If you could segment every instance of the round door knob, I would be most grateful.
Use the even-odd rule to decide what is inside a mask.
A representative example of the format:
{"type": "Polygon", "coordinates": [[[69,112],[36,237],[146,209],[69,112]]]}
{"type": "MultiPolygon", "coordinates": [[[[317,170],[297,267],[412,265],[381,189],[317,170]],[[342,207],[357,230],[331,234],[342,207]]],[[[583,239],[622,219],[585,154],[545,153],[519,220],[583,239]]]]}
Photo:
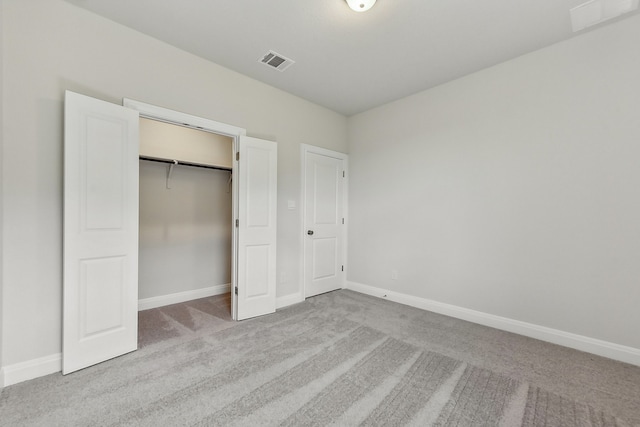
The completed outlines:
{"type": "Polygon", "coordinates": [[[309,235],[313,235],[314,233],[314,231],[312,230],[308,230],[307,233],[309,235]]]}

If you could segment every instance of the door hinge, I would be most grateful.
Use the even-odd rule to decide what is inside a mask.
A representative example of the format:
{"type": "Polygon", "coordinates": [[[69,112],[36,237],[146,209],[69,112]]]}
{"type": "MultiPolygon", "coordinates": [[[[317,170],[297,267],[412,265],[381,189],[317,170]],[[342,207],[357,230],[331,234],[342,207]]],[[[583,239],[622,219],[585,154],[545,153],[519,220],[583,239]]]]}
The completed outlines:
{"type": "Polygon", "coordinates": [[[235,295],[238,295],[238,288],[236,285],[235,290],[235,295]]]}
{"type": "Polygon", "coordinates": [[[343,171],[343,179],[345,176],[345,171],[343,171]]]}
{"type": "Polygon", "coordinates": [[[341,270],[342,271],[344,272],[344,265],[342,265],[341,270]]]}
{"type": "Polygon", "coordinates": [[[236,152],[236,161],[239,161],[240,157],[240,153],[238,152],[236,152]]]}
{"type": "Polygon", "coordinates": [[[239,219],[236,219],[235,222],[235,227],[239,227],[239,219]]]}
{"type": "Polygon", "coordinates": [[[345,222],[345,220],[343,217],[342,219],[342,223],[344,226],[345,222]]]}

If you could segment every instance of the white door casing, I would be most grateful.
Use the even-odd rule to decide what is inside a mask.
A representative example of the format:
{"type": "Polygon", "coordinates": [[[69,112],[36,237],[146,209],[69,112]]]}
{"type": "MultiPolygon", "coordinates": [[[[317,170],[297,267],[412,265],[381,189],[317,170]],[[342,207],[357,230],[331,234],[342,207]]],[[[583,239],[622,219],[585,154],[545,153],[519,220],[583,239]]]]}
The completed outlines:
{"type": "Polygon", "coordinates": [[[137,349],[138,259],[138,135],[139,117],[137,112],[120,106],[67,91],[65,99],[64,199],[63,300],[63,375],[137,349]]]}
{"type": "Polygon", "coordinates": [[[275,311],[276,204],[277,194],[277,145],[273,142],[245,137],[246,131],[240,128],[128,99],[123,100],[124,107],[67,91],[65,101],[64,231],[63,272],[63,375],[137,349],[138,273],[138,188],[139,122],[140,116],[193,127],[233,137],[243,160],[234,162],[233,199],[233,216],[240,220],[241,227],[234,227],[232,283],[241,289],[239,297],[233,296],[233,317],[239,320],[275,311]]]}
{"type": "MultiPolygon", "coordinates": [[[[234,152],[239,151],[240,137],[246,135],[245,129],[204,118],[149,104],[128,98],[123,98],[123,106],[138,111],[141,117],[192,128],[227,136],[233,138],[234,152]]],[[[237,285],[237,276],[238,266],[237,262],[238,246],[238,229],[235,225],[235,218],[238,218],[238,197],[239,189],[237,176],[239,163],[234,156],[232,174],[233,178],[232,183],[232,217],[234,220],[230,226],[233,230],[232,237],[232,268],[231,273],[232,319],[237,320],[237,299],[234,290],[237,285]]]]}
{"type": "Polygon", "coordinates": [[[239,320],[275,312],[276,304],[276,251],[277,209],[277,143],[244,136],[239,137],[238,185],[238,233],[236,314],[239,320]]]}
{"type": "Polygon", "coordinates": [[[304,231],[303,275],[305,298],[345,287],[344,286],[345,221],[346,169],[347,155],[311,146],[304,146],[303,151],[304,231]]]}
{"type": "Polygon", "coordinates": [[[233,138],[235,151],[241,153],[240,158],[233,161],[232,201],[234,222],[238,218],[239,228],[233,224],[232,253],[232,319],[239,320],[269,313],[275,311],[275,303],[276,215],[277,181],[277,143],[248,137],[245,129],[130,99],[124,98],[123,105],[139,112],[140,116],[228,136],[233,138]],[[259,251],[258,246],[246,253],[247,246],[261,239],[269,249],[269,259],[264,270],[265,278],[257,278],[258,261],[253,265],[259,251]],[[261,215],[260,208],[266,211],[272,220],[267,227],[260,227],[257,223],[248,228],[248,223],[261,215]],[[269,198],[264,199],[264,193],[255,189],[268,182],[269,198]],[[269,150],[268,167],[259,160],[267,161],[263,154],[269,150]],[[258,295],[264,283],[267,290],[264,295],[258,295]],[[242,155],[246,150],[249,155],[242,155]],[[235,293],[236,287],[240,293],[235,293]]]}

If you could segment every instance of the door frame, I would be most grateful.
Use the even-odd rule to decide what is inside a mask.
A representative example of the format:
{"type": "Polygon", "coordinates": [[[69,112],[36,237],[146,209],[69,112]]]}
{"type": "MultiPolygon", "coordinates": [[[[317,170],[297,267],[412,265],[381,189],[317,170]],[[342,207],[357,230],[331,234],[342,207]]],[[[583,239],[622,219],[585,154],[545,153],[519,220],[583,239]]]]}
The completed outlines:
{"type": "Polygon", "coordinates": [[[349,184],[348,154],[343,153],[320,147],[307,144],[301,144],[301,192],[300,213],[301,217],[300,242],[302,249],[299,262],[301,266],[299,280],[301,288],[300,293],[302,300],[306,299],[306,293],[305,274],[307,266],[305,265],[306,253],[305,237],[307,228],[306,227],[306,176],[307,172],[306,163],[306,158],[308,153],[321,155],[341,160],[343,165],[343,170],[345,175],[343,181],[343,194],[342,201],[343,217],[345,220],[343,231],[341,246],[342,254],[342,265],[344,265],[344,273],[342,277],[342,288],[346,288],[346,280],[348,268],[347,240],[348,230],[348,182],[349,184]]]}
{"type": "MultiPolygon", "coordinates": [[[[193,129],[214,133],[230,137],[233,139],[233,153],[239,152],[240,136],[246,136],[246,129],[165,108],[127,98],[123,98],[122,103],[124,107],[138,111],[140,117],[164,122],[193,129]]],[[[238,193],[239,189],[237,176],[238,170],[238,159],[234,154],[232,168],[232,203],[232,225],[232,256],[231,287],[232,311],[231,315],[233,320],[237,320],[237,299],[234,291],[237,285],[238,228],[235,226],[235,222],[238,217],[238,193]]]]}

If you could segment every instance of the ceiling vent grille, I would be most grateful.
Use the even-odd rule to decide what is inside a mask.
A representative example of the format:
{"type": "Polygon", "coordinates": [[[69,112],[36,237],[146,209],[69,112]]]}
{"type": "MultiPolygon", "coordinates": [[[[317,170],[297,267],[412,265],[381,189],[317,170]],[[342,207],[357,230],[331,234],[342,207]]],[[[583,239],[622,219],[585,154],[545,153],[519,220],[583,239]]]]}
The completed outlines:
{"type": "Polygon", "coordinates": [[[279,54],[273,51],[270,51],[258,60],[267,66],[278,70],[282,72],[295,63],[296,62],[279,54]]]}

